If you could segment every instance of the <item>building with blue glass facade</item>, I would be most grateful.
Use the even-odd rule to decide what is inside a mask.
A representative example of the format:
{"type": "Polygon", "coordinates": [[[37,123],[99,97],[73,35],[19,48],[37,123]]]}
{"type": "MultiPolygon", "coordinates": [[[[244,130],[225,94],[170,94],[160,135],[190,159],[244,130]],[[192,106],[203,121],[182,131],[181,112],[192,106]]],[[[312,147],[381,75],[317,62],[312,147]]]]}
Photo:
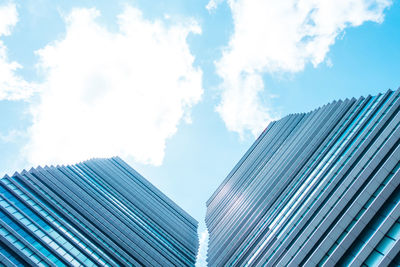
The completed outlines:
{"type": "Polygon", "coordinates": [[[16,173],[12,177],[6,176],[0,180],[0,262],[7,266],[11,265],[24,266],[30,265],[47,266],[128,266],[193,266],[198,248],[197,222],[127,164],[117,157],[108,159],[93,159],[76,165],[38,168],[16,173]]]}
{"type": "Polygon", "coordinates": [[[400,101],[398,91],[357,99],[348,99],[331,103],[306,114],[293,114],[270,124],[250,148],[207,202],[206,222],[209,233],[208,262],[209,266],[377,266],[400,265],[399,255],[400,247],[400,127],[400,101]]]}

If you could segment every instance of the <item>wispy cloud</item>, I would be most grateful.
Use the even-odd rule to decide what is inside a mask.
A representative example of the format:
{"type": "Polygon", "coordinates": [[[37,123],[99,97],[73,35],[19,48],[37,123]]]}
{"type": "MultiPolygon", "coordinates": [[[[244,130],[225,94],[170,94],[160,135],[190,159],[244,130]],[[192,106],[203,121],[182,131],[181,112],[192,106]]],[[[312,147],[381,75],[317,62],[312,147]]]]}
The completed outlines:
{"type": "Polygon", "coordinates": [[[223,0],[210,0],[206,6],[206,9],[210,12],[216,9],[219,4],[223,2],[223,0]]]}
{"type": "Polygon", "coordinates": [[[131,158],[139,162],[160,165],[163,160],[166,140],[176,133],[179,122],[190,115],[191,107],[201,100],[202,91],[202,71],[193,66],[194,58],[189,49],[186,40],[189,33],[199,34],[201,30],[195,21],[188,19],[177,22],[158,20],[151,21],[143,18],[140,10],[134,7],[126,6],[122,14],[118,16],[119,31],[113,33],[96,21],[101,12],[95,9],[75,9],[65,18],[66,32],[64,37],[51,43],[37,52],[40,61],[38,65],[44,76],[39,102],[32,105],[33,125],[30,129],[30,140],[26,150],[32,164],[75,162],[92,157],[105,157],[115,155],[131,158]]]}
{"type": "Polygon", "coordinates": [[[0,131],[0,141],[6,143],[18,142],[17,141],[18,139],[24,137],[26,137],[26,132],[14,129],[5,134],[2,134],[0,131]]]}
{"type": "Polygon", "coordinates": [[[199,234],[199,248],[196,261],[196,266],[199,267],[206,267],[207,265],[207,258],[208,240],[208,232],[209,231],[205,230],[199,234]]]}
{"type": "MultiPolygon", "coordinates": [[[[36,86],[32,83],[25,81],[22,77],[17,74],[17,70],[21,68],[21,65],[14,61],[10,61],[8,57],[7,48],[2,39],[0,39],[0,100],[24,100],[28,98],[32,95],[35,90],[36,86]]],[[[18,20],[18,15],[15,3],[10,3],[0,6],[0,38],[11,34],[13,27],[17,24],[18,20]]]]}
{"type": "MultiPolygon", "coordinates": [[[[256,0],[227,0],[233,14],[234,31],[230,39],[229,44],[223,51],[222,58],[216,62],[217,74],[222,78],[221,91],[221,101],[217,108],[228,129],[242,134],[249,130],[256,136],[274,116],[270,108],[268,92],[265,88],[262,75],[266,73],[274,74],[295,73],[303,70],[307,64],[311,64],[315,67],[325,61],[330,48],[338,37],[348,27],[356,27],[367,21],[382,22],[384,18],[384,10],[391,5],[391,0],[300,0],[286,1],[274,0],[270,1],[256,0]],[[260,98],[261,93],[265,99],[260,98]]],[[[220,0],[211,0],[206,8],[210,10],[215,9],[220,0]]],[[[327,60],[328,65],[333,64],[327,60]]]]}

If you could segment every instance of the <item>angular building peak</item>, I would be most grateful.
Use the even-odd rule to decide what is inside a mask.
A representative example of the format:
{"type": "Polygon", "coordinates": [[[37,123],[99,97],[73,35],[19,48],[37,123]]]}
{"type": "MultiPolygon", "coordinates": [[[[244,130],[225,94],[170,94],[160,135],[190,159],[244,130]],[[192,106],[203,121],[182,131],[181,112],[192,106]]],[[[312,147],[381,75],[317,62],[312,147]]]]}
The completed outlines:
{"type": "Polygon", "coordinates": [[[375,266],[400,265],[400,126],[400,89],[394,92],[390,90],[384,94],[336,101],[308,113],[292,115],[271,123],[249,149],[207,202],[206,222],[209,233],[208,260],[209,266],[375,266]]]}
{"type": "Polygon", "coordinates": [[[72,266],[126,266],[194,266],[198,247],[197,222],[149,182],[118,157],[107,159],[93,159],[73,165],[63,166],[40,167],[19,173],[15,173],[12,177],[6,176],[0,180],[0,249],[0,262],[6,265],[72,266]]]}

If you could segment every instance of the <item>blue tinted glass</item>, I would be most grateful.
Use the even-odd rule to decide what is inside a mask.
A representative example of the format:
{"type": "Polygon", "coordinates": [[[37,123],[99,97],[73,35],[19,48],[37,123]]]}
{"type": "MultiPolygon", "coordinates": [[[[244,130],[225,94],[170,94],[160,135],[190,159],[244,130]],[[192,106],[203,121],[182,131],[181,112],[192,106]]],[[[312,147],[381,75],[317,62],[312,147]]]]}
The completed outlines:
{"type": "Polygon", "coordinates": [[[398,222],[396,222],[391,228],[387,234],[390,237],[397,240],[398,238],[399,240],[400,234],[400,223],[398,222]]]}
{"type": "Polygon", "coordinates": [[[383,238],[378,244],[376,248],[376,250],[385,255],[388,252],[395,242],[396,241],[388,237],[384,236],[383,238]]]}
{"type": "Polygon", "coordinates": [[[377,266],[380,261],[383,257],[383,255],[375,250],[374,250],[366,260],[365,263],[368,266],[377,266]]]}

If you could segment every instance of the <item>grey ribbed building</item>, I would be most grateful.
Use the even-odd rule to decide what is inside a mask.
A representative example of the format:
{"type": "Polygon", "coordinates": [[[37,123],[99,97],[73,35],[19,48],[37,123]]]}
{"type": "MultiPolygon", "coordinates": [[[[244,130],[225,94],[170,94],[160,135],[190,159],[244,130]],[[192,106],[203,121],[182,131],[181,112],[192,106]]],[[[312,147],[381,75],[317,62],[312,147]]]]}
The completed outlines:
{"type": "Polygon", "coordinates": [[[290,115],[269,125],[234,168],[208,201],[206,219],[209,235],[208,262],[210,266],[388,266],[399,266],[400,234],[400,161],[399,90],[375,96],[334,102],[309,113],[290,115]]]}
{"type": "Polygon", "coordinates": [[[197,229],[197,222],[133,169],[119,158],[93,159],[76,165],[38,168],[16,173],[12,177],[6,176],[0,180],[0,259],[1,265],[34,266],[178,266],[194,266],[198,246],[197,229]]]}

